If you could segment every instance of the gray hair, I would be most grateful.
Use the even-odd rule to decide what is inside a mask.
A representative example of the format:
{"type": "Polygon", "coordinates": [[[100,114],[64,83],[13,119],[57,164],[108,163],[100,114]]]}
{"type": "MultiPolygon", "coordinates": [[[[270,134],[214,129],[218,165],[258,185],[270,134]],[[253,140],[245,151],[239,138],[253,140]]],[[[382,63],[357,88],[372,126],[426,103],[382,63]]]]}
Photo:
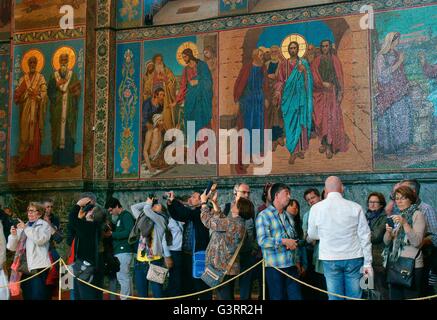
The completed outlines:
{"type": "Polygon", "coordinates": [[[92,202],[96,203],[97,202],[96,197],[96,195],[94,193],[90,192],[85,192],[80,195],[79,199],[82,199],[87,197],[91,199],[92,201],[92,202]]]}
{"type": "Polygon", "coordinates": [[[416,179],[405,179],[401,181],[401,184],[408,184],[409,187],[414,191],[415,191],[417,197],[419,197],[420,191],[420,184],[418,180],[416,179]]]}

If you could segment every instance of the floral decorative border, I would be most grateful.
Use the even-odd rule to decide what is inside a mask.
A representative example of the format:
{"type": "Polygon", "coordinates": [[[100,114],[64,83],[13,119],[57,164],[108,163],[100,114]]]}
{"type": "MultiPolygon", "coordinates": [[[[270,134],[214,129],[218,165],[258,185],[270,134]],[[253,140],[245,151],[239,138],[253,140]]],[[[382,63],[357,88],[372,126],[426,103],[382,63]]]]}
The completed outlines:
{"type": "Polygon", "coordinates": [[[10,72],[11,68],[10,59],[10,44],[0,44],[0,56],[5,57],[6,63],[0,65],[0,123],[0,180],[6,180],[8,175],[7,174],[7,142],[9,138],[8,126],[9,118],[9,107],[10,87],[9,89],[10,81],[10,72]]]}
{"type": "MultiPolygon", "coordinates": [[[[216,18],[206,21],[200,21],[175,25],[148,27],[126,30],[118,30],[116,40],[119,41],[152,39],[171,36],[181,36],[196,33],[200,33],[229,30],[244,27],[254,27],[265,24],[277,24],[303,20],[331,17],[340,17],[345,15],[358,14],[360,9],[363,5],[369,5],[369,1],[355,1],[348,3],[327,4],[319,6],[285,10],[265,13],[251,14],[239,16],[222,18],[216,18]]],[[[429,4],[437,4],[436,0],[376,0],[371,3],[375,11],[388,9],[405,8],[429,4]]]]}
{"type": "Polygon", "coordinates": [[[107,170],[106,164],[107,154],[107,143],[108,139],[107,134],[108,112],[110,108],[109,99],[109,85],[108,81],[111,79],[109,70],[110,61],[109,57],[110,35],[110,30],[100,30],[96,32],[96,41],[99,45],[96,49],[97,59],[96,63],[95,96],[95,110],[94,135],[95,141],[94,148],[93,177],[96,179],[105,179],[107,170]]]}
{"type": "Polygon", "coordinates": [[[97,19],[96,26],[97,28],[101,28],[110,27],[113,20],[112,17],[111,12],[114,12],[116,7],[115,4],[116,1],[112,0],[98,0],[97,3],[97,9],[96,13],[97,19]],[[111,6],[112,8],[114,10],[111,10],[111,6]]]}
{"type": "Polygon", "coordinates": [[[13,35],[14,43],[22,43],[42,41],[57,40],[63,40],[75,38],[81,38],[85,37],[86,33],[86,26],[78,26],[77,28],[73,29],[62,30],[58,29],[39,31],[16,33],[13,35]]]}

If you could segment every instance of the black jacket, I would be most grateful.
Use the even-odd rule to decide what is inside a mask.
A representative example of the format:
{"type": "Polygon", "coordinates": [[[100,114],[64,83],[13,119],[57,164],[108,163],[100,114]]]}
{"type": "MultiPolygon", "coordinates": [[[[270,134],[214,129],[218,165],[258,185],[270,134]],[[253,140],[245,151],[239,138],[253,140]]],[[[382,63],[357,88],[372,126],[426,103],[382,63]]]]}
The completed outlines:
{"type": "Polygon", "coordinates": [[[200,218],[201,210],[200,206],[193,208],[187,207],[177,200],[173,200],[168,206],[168,210],[172,218],[178,221],[185,222],[193,221],[194,228],[195,232],[195,251],[206,250],[209,242],[209,229],[204,226],[200,218]]]}
{"type": "Polygon", "coordinates": [[[90,222],[85,220],[85,218],[81,219],[78,218],[78,214],[80,210],[80,206],[75,205],[72,209],[69,215],[67,240],[67,244],[70,245],[75,238],[75,258],[87,261],[94,265],[100,265],[101,261],[95,261],[100,258],[98,256],[101,239],[101,234],[102,222],[90,222]]]}

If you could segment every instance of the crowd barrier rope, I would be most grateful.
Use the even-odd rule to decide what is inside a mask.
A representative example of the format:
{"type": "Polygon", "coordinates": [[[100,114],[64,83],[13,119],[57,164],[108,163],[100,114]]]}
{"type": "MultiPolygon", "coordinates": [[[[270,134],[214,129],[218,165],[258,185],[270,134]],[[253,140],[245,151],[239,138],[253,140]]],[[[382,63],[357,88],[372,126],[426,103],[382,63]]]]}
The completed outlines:
{"type": "MultiPolygon", "coordinates": [[[[346,299],[353,300],[359,300],[361,301],[366,300],[370,300],[368,299],[350,297],[329,292],[325,290],[316,287],[302,281],[286,273],[278,268],[274,267],[273,268],[275,269],[286,276],[295,281],[301,284],[320,292],[346,299]]],[[[437,294],[435,295],[434,295],[423,297],[407,299],[404,300],[425,300],[437,298],[437,294]]]]}
{"type": "MultiPolygon", "coordinates": [[[[29,277],[19,281],[13,283],[16,283],[20,284],[32,279],[32,278],[36,277],[41,274],[47,270],[51,268],[56,264],[61,262],[62,258],[60,258],[54,262],[49,266],[40,271],[33,275],[29,277]]],[[[0,286],[0,290],[1,289],[8,287],[9,287],[9,282],[8,285],[4,286],[0,286]]]]}
{"type": "Polygon", "coordinates": [[[140,297],[135,296],[125,295],[104,289],[94,285],[81,279],[75,277],[73,273],[69,269],[63,260],[61,259],[68,273],[79,281],[95,289],[106,293],[125,298],[137,300],[164,300],[181,299],[200,295],[212,291],[225,285],[235,280],[253,269],[263,262],[264,260],[258,262],[252,266],[241,273],[223,282],[218,286],[207,289],[197,292],[179,296],[169,297],[158,298],[140,297]]]}
{"type": "MultiPolygon", "coordinates": [[[[223,282],[217,286],[197,292],[179,296],[158,298],[154,298],[125,295],[99,287],[76,277],[62,258],[59,258],[50,265],[37,273],[29,277],[19,281],[17,283],[22,283],[36,277],[47,270],[51,268],[59,262],[59,270],[64,266],[66,271],[75,279],[97,290],[113,295],[125,298],[137,300],[166,300],[181,299],[200,295],[217,289],[233,281],[249,272],[262,263],[262,282],[263,280],[262,296],[263,300],[266,300],[265,284],[266,283],[265,276],[265,267],[271,267],[296,282],[317,291],[344,299],[364,301],[369,299],[358,298],[346,296],[330,292],[314,286],[292,276],[280,269],[276,267],[266,265],[264,259],[263,259],[244,271],[223,282]]],[[[434,295],[416,298],[406,299],[404,300],[411,300],[416,301],[433,299],[437,298],[437,294],[434,295]]],[[[59,279],[58,300],[62,300],[62,278],[59,274],[59,279]]],[[[1,286],[0,289],[9,287],[9,283],[7,286],[1,286]]]]}

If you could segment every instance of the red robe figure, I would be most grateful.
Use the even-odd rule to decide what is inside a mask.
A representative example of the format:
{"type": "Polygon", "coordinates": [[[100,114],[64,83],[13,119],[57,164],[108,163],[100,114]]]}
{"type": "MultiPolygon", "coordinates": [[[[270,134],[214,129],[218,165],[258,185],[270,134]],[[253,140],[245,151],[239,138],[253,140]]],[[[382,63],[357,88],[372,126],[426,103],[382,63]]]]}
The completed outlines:
{"type": "Polygon", "coordinates": [[[313,116],[315,131],[321,142],[319,149],[319,153],[326,153],[326,156],[329,160],[335,154],[339,152],[344,152],[348,150],[348,138],[345,134],[342,111],[340,106],[343,96],[344,88],[342,67],[340,61],[333,51],[332,45],[330,40],[323,40],[320,45],[321,54],[315,58],[311,64],[311,69],[313,76],[313,116]]]}

